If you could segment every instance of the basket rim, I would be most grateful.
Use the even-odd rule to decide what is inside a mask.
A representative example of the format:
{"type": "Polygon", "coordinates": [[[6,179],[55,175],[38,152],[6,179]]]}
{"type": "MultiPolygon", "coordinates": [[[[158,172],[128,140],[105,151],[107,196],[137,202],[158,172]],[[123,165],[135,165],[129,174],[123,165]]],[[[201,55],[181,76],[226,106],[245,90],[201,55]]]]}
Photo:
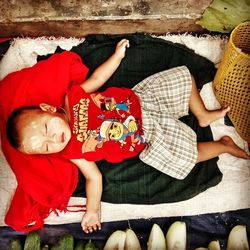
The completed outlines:
{"type": "Polygon", "coordinates": [[[250,55],[242,51],[240,48],[236,47],[232,40],[233,40],[233,36],[235,32],[236,32],[238,28],[245,25],[249,25],[250,27],[250,21],[246,21],[246,22],[241,23],[235,27],[231,33],[229,41],[231,46],[237,51],[238,51],[238,53],[245,56],[245,57],[249,57],[250,59],[250,55]],[[239,51],[240,49],[240,53],[239,51]]]}

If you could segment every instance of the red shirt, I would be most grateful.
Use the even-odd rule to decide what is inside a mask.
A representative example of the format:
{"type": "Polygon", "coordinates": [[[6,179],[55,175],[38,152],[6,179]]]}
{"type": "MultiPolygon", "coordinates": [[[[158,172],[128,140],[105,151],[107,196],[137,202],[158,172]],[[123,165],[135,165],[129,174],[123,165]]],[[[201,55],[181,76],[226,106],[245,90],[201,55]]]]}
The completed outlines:
{"type": "Polygon", "coordinates": [[[72,134],[72,138],[62,153],[63,158],[74,159],[83,158],[89,161],[98,161],[104,159],[110,162],[119,162],[127,158],[136,156],[144,147],[144,142],[142,128],[142,121],[140,103],[138,98],[134,92],[130,89],[112,87],[101,93],[96,93],[88,94],[78,85],[74,85],[67,92],[69,102],[70,114],[70,125],[72,134]]]}

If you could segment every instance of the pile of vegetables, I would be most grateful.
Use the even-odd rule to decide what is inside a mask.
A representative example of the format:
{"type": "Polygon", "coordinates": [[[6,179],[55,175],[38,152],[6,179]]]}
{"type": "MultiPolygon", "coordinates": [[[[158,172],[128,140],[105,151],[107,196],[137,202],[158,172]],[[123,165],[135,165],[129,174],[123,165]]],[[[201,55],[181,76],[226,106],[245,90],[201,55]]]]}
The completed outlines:
{"type": "Polygon", "coordinates": [[[206,8],[204,13],[202,17],[196,23],[200,25],[208,30],[218,32],[225,33],[229,33],[239,24],[246,21],[250,20],[250,0],[214,0],[209,7],[206,8]]]}
{"type": "Polygon", "coordinates": [[[90,239],[86,245],[84,245],[82,240],[78,240],[77,242],[74,242],[74,239],[72,235],[68,234],[65,235],[60,238],[56,244],[50,247],[47,245],[41,246],[41,240],[40,236],[38,232],[32,232],[27,235],[23,248],[20,239],[16,239],[12,240],[10,247],[10,250],[98,250],[92,242],[90,239]]]}
{"type": "MultiPolygon", "coordinates": [[[[165,236],[159,225],[155,224],[152,227],[147,244],[147,250],[186,250],[187,235],[186,226],[185,222],[175,221],[169,228],[165,236]]],[[[104,250],[140,250],[141,248],[139,241],[134,232],[129,228],[130,235],[134,235],[132,237],[127,235],[128,230],[125,232],[118,230],[113,233],[108,239],[104,248],[104,250]],[[129,241],[129,244],[126,242],[129,241]]],[[[227,250],[249,250],[248,240],[247,239],[246,226],[242,225],[238,225],[233,228],[229,234],[227,246],[227,250]]],[[[220,246],[219,241],[211,241],[207,248],[201,247],[194,249],[197,250],[221,250],[220,246]]]]}
{"type": "MultiPolygon", "coordinates": [[[[148,250],[186,250],[187,236],[186,223],[181,221],[175,221],[169,228],[165,236],[158,223],[153,225],[148,239],[147,246],[148,250]]],[[[41,239],[38,232],[28,233],[23,248],[20,239],[14,239],[11,243],[10,250],[99,250],[90,239],[87,244],[84,244],[82,240],[75,241],[72,235],[65,235],[61,237],[55,245],[49,247],[48,245],[41,246],[41,239]]],[[[132,229],[128,229],[124,231],[118,230],[112,233],[107,240],[103,250],[142,250],[138,237],[132,229]]],[[[246,226],[242,225],[236,225],[231,231],[228,237],[227,246],[226,250],[249,250],[248,240],[247,239],[246,226]]],[[[221,250],[219,241],[211,241],[208,246],[196,248],[195,250],[221,250]]]]}

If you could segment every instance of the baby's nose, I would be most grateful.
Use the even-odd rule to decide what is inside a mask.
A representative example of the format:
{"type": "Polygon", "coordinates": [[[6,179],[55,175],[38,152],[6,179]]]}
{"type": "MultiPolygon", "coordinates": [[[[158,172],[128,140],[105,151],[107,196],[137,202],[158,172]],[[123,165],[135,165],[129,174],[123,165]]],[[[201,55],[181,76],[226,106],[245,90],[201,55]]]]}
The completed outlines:
{"type": "Polygon", "coordinates": [[[48,141],[52,143],[57,143],[57,137],[55,133],[47,137],[47,141],[48,141]]]}
{"type": "Polygon", "coordinates": [[[52,140],[54,143],[58,142],[57,137],[57,135],[55,134],[52,135],[52,140]]]}

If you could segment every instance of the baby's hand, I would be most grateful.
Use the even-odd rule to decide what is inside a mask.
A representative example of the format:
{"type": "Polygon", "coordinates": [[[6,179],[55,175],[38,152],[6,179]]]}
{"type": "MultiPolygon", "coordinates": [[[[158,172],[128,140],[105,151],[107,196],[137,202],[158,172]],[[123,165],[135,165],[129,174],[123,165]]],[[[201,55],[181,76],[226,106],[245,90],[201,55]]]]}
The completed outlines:
{"type": "Polygon", "coordinates": [[[93,232],[101,229],[101,226],[99,212],[89,212],[87,211],[84,215],[81,224],[82,228],[85,233],[91,233],[93,232]]]}
{"type": "Polygon", "coordinates": [[[119,42],[118,43],[116,47],[115,54],[121,58],[121,59],[124,58],[126,49],[127,48],[129,47],[129,41],[127,39],[123,39],[119,42]]]}

